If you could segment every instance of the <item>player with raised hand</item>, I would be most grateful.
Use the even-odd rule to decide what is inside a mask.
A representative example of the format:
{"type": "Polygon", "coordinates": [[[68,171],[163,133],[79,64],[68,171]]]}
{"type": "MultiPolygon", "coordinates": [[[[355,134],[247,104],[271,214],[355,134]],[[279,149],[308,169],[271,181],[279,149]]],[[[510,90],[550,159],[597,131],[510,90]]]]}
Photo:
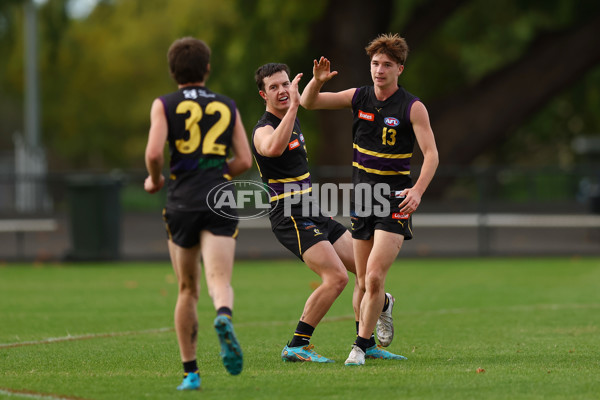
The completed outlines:
{"type": "MultiPolygon", "coordinates": [[[[362,216],[352,215],[352,234],[358,281],[365,293],[360,306],[359,334],[346,361],[345,365],[363,365],[371,344],[370,335],[377,324],[380,338],[388,338],[390,333],[380,314],[385,304],[394,300],[385,293],[384,287],[387,274],[402,247],[403,241],[413,239],[411,214],[420,206],[422,196],[432,179],[439,163],[437,150],[427,111],[421,101],[398,84],[398,80],[403,71],[408,51],[406,41],[397,34],[384,34],[373,40],[365,49],[370,59],[370,69],[373,85],[349,89],[338,92],[321,92],[323,85],[337,75],[337,71],[331,71],[330,61],[324,57],[313,62],[313,77],[304,90],[301,97],[301,105],[308,109],[335,109],[350,108],[353,112],[353,183],[373,185],[383,183],[389,186],[389,192],[391,208],[388,215],[382,217],[375,215],[362,216]],[[413,186],[410,174],[410,162],[416,141],[425,157],[420,174],[413,186]]],[[[353,209],[359,209],[373,200],[353,196],[353,209]]]]}
{"type": "MultiPolygon", "coordinates": [[[[288,65],[277,63],[269,63],[258,68],[255,77],[259,92],[266,105],[265,112],[254,128],[251,144],[253,153],[264,184],[272,191],[270,217],[272,228],[277,239],[322,279],[322,283],[308,298],[292,339],[284,348],[281,356],[284,361],[329,362],[334,361],[317,353],[310,341],[316,327],[347,284],[348,278],[347,270],[356,275],[351,236],[345,227],[331,218],[323,215],[318,207],[302,207],[311,201],[309,197],[312,187],[304,136],[297,115],[300,99],[298,88],[301,73],[290,82],[288,65]],[[296,202],[290,202],[286,212],[286,202],[294,196],[301,196],[296,202]],[[310,210],[310,215],[305,214],[305,210],[310,210]]],[[[363,293],[355,282],[352,301],[356,320],[358,322],[359,306],[363,293]]],[[[394,357],[390,353],[373,346],[371,350],[394,357]]]]}
{"type": "MultiPolygon", "coordinates": [[[[290,83],[288,66],[280,63],[270,63],[257,68],[255,79],[261,96],[265,102],[266,110],[253,130],[251,146],[262,180],[273,194],[270,200],[271,208],[269,215],[274,234],[283,245],[304,262],[322,279],[322,283],[308,298],[292,339],[284,348],[281,355],[284,361],[298,361],[328,363],[334,361],[317,353],[310,341],[317,325],[346,286],[348,280],[347,269],[354,273],[354,263],[352,255],[352,240],[346,228],[332,219],[321,215],[319,210],[315,215],[302,215],[302,199],[289,207],[289,215],[286,215],[284,203],[293,196],[307,196],[312,190],[305,140],[297,116],[300,99],[298,83],[302,75],[298,74],[290,83]],[[292,185],[298,185],[295,194],[288,188],[292,185]]],[[[354,292],[355,311],[358,312],[358,292],[354,292]]]]}

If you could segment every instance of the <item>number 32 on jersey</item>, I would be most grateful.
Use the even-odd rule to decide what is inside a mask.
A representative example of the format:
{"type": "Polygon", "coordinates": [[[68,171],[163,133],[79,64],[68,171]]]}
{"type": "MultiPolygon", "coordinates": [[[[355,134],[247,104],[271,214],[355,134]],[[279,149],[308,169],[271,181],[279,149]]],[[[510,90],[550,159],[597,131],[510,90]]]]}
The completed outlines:
{"type": "Polygon", "coordinates": [[[180,139],[175,141],[176,148],[180,153],[189,154],[197,150],[202,142],[202,153],[226,156],[226,145],[216,143],[219,136],[224,133],[231,121],[231,111],[224,103],[217,101],[213,101],[207,104],[203,113],[202,107],[197,102],[189,100],[185,100],[178,104],[176,111],[177,114],[185,114],[189,112],[189,116],[186,118],[185,127],[189,134],[189,140],[180,139]],[[199,123],[202,119],[204,114],[213,115],[218,112],[220,117],[215,124],[211,126],[202,141],[202,134],[199,123]]]}

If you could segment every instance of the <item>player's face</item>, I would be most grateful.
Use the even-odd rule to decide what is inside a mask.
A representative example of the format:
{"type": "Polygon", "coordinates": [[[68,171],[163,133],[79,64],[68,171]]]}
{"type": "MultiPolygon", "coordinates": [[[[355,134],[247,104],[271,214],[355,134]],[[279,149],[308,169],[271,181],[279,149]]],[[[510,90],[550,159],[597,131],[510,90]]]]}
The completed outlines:
{"type": "Polygon", "coordinates": [[[404,66],[394,61],[385,54],[379,52],[372,57],[370,66],[372,79],[375,86],[384,88],[397,86],[398,78],[403,70],[404,66]]]}
{"type": "Polygon", "coordinates": [[[259,92],[261,96],[266,102],[267,110],[273,110],[286,111],[289,107],[290,103],[289,94],[289,90],[291,83],[287,74],[285,71],[280,71],[264,79],[264,91],[259,92]]]}

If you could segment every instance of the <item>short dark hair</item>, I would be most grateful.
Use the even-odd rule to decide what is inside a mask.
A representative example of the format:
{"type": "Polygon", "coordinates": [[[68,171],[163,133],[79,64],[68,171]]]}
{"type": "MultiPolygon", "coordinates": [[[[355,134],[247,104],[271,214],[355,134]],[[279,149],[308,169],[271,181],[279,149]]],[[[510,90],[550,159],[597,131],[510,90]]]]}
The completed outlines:
{"type": "Polygon", "coordinates": [[[208,70],[208,66],[211,52],[209,47],[204,41],[191,37],[184,37],[174,41],[170,47],[167,55],[170,72],[174,80],[179,84],[184,84],[204,81],[208,70]]]}
{"type": "Polygon", "coordinates": [[[286,72],[289,78],[291,73],[289,68],[286,64],[280,63],[267,63],[258,68],[255,73],[255,80],[259,90],[263,92],[265,88],[264,85],[264,79],[273,75],[278,72],[282,71],[286,72]]]}

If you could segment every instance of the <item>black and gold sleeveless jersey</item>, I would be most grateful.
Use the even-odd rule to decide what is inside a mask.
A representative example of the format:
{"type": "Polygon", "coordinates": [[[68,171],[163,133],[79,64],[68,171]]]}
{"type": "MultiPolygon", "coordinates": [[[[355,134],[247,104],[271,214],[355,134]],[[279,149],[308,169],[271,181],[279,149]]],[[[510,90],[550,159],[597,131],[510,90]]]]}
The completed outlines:
{"type": "Polygon", "coordinates": [[[354,115],[353,126],[353,184],[366,183],[372,185],[379,183],[388,183],[391,190],[400,190],[411,186],[410,164],[415,142],[415,135],[410,119],[410,112],[412,104],[419,99],[401,87],[389,98],[384,101],[377,100],[373,86],[365,86],[357,89],[352,100],[352,107],[354,115]]]}
{"type": "Polygon", "coordinates": [[[233,100],[200,86],[183,87],[175,92],[160,97],[164,107],[168,125],[168,141],[170,153],[170,178],[168,182],[167,208],[183,211],[208,210],[207,195],[216,186],[231,179],[227,174],[226,160],[231,147],[236,115],[236,107],[233,100]]]}
{"type": "Polygon", "coordinates": [[[271,218],[277,215],[283,204],[282,200],[293,195],[303,195],[312,191],[311,177],[308,168],[308,160],[304,137],[301,131],[299,120],[295,120],[294,127],[286,150],[279,157],[264,157],[257,152],[254,143],[254,136],[257,129],[267,125],[272,126],[275,130],[282,120],[269,112],[265,112],[253,129],[251,144],[252,151],[262,180],[271,193],[270,198],[271,205],[274,209],[270,214],[271,218]]]}

